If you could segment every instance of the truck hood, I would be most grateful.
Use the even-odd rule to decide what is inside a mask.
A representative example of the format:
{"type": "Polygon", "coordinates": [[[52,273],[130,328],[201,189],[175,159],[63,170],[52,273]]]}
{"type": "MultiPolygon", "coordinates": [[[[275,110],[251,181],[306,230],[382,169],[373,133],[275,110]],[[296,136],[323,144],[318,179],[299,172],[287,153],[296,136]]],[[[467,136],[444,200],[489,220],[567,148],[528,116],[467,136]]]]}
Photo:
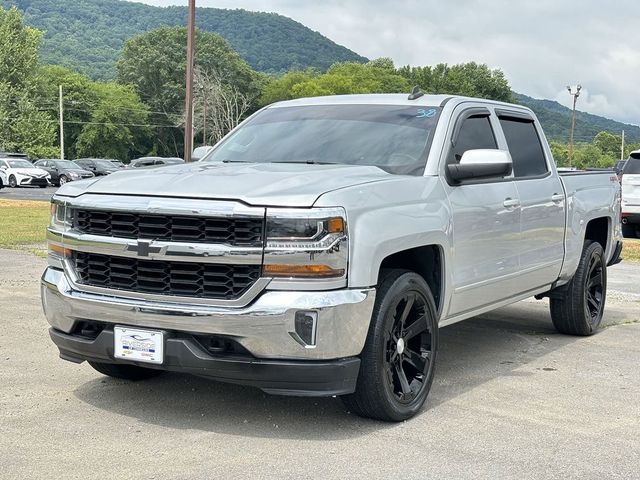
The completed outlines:
{"type": "Polygon", "coordinates": [[[76,197],[85,193],[96,194],[153,196],[237,200],[252,205],[310,207],[324,193],[350,186],[390,179],[392,175],[376,167],[368,166],[255,163],[247,164],[194,163],[150,169],[118,171],[102,179],[67,183],[57,191],[57,195],[76,197]]]}

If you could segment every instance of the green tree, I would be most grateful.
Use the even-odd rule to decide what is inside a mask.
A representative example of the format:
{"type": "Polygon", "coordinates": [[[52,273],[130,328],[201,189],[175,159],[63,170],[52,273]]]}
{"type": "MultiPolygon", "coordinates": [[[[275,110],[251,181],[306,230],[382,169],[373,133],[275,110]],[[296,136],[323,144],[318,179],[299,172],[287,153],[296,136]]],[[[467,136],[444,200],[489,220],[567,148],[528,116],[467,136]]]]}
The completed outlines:
{"type": "Polygon", "coordinates": [[[33,98],[35,80],[38,64],[38,50],[41,38],[41,32],[25,26],[21,14],[14,8],[7,10],[0,7],[0,150],[20,150],[31,156],[48,155],[54,151],[56,140],[55,120],[41,110],[33,98]]]}
{"type": "MultiPolygon", "coordinates": [[[[181,155],[183,142],[183,116],[185,91],[186,51],[186,29],[181,27],[162,27],[129,39],[125,44],[118,65],[118,78],[121,83],[133,85],[141,99],[149,106],[151,123],[159,125],[172,125],[176,128],[161,127],[156,130],[153,150],[159,154],[181,155]]],[[[217,34],[196,30],[194,63],[203,72],[215,73],[224,82],[232,85],[240,91],[257,100],[263,80],[229,45],[224,39],[217,34]]]]}
{"type": "Polygon", "coordinates": [[[58,113],[57,101],[59,84],[63,87],[65,134],[65,153],[67,158],[78,158],[84,156],[106,157],[124,160],[147,153],[151,148],[152,131],[147,125],[149,121],[148,107],[141,102],[133,87],[112,83],[94,82],[83,75],[59,66],[45,66],[40,69],[37,78],[37,94],[43,105],[48,105],[53,117],[58,113]]]}
{"type": "Polygon", "coordinates": [[[300,72],[290,72],[271,82],[263,89],[262,103],[267,104],[287,99],[325,95],[359,94],[364,93],[393,93],[409,91],[409,84],[405,78],[395,73],[392,62],[388,59],[378,59],[365,64],[351,62],[337,63],[331,66],[326,73],[320,74],[312,70],[300,72]]]}
{"type": "Polygon", "coordinates": [[[608,132],[602,131],[597,134],[592,141],[593,145],[597,147],[604,154],[612,158],[619,158],[621,149],[622,141],[622,135],[614,135],[608,132]]]}
{"type": "Polygon", "coordinates": [[[484,98],[508,102],[512,101],[512,94],[509,84],[502,71],[497,69],[491,70],[487,65],[471,62],[452,66],[442,63],[435,66],[414,67],[408,66],[401,67],[397,72],[408,80],[409,84],[419,86],[425,93],[461,95],[466,96],[484,98]]]}

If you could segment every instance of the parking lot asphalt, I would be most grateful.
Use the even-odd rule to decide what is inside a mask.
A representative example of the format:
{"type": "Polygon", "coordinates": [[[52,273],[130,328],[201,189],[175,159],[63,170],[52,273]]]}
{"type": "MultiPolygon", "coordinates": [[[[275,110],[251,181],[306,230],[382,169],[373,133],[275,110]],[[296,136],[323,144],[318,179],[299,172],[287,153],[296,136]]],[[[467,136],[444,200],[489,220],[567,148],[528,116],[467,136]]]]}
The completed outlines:
{"type": "Polygon", "coordinates": [[[0,478],[296,478],[422,478],[563,479],[640,478],[640,264],[623,264],[609,269],[610,288],[602,330],[592,337],[579,338],[557,334],[551,326],[546,301],[529,300],[442,329],[436,378],[424,412],[410,421],[393,425],[364,419],[346,412],[338,398],[312,399],[269,396],[256,389],[218,383],[192,376],[168,374],[146,382],[131,383],[102,376],[85,364],[77,365],[59,360],[55,346],[50,342],[39,299],[39,278],[46,261],[26,253],[0,249],[0,478]]]}
{"type": "Polygon", "coordinates": [[[34,187],[18,187],[14,188],[7,187],[0,189],[0,199],[26,200],[49,201],[54,193],[60,187],[48,187],[44,188],[34,187]]]}

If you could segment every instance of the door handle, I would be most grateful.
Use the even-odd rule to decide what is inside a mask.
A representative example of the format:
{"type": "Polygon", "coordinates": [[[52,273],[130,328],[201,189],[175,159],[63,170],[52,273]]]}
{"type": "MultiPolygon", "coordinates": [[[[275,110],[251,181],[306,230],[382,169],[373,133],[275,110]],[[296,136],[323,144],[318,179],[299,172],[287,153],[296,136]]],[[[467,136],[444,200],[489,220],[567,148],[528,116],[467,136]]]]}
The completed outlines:
{"type": "Polygon", "coordinates": [[[565,197],[564,196],[563,194],[558,194],[556,193],[551,196],[551,198],[552,202],[557,203],[563,202],[565,197]]]}
{"type": "Polygon", "coordinates": [[[504,200],[503,205],[506,208],[515,208],[513,209],[520,207],[521,205],[520,201],[517,199],[513,199],[509,197],[504,200]]]}

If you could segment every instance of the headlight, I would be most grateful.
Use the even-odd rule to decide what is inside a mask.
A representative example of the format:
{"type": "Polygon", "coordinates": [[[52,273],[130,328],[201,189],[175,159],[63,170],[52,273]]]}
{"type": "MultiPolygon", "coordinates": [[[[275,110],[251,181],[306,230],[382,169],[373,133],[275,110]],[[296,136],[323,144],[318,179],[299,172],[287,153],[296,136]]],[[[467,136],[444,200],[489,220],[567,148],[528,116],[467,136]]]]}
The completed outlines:
{"type": "Polygon", "coordinates": [[[74,179],[79,177],[78,173],[74,172],[69,172],[69,176],[74,179]]]}
{"type": "Polygon", "coordinates": [[[64,202],[54,199],[51,202],[49,229],[47,237],[48,241],[48,257],[49,265],[62,268],[61,261],[71,255],[71,251],[63,245],[62,240],[64,233],[72,227],[72,210],[66,207],[64,202]]]}
{"type": "Polygon", "coordinates": [[[345,211],[340,208],[320,208],[307,210],[297,209],[267,209],[267,234],[263,272],[265,276],[292,279],[345,279],[347,270],[348,249],[345,211]]]}

